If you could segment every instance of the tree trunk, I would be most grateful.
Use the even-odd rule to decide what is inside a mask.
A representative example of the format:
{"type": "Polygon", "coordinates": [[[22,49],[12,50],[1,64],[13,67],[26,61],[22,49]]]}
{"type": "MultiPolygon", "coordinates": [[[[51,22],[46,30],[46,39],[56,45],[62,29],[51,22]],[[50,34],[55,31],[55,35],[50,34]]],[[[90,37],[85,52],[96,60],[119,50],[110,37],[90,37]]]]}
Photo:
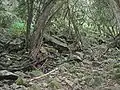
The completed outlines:
{"type": "Polygon", "coordinates": [[[33,15],[33,10],[34,0],[27,0],[27,4],[28,12],[27,24],[26,37],[26,50],[28,51],[29,46],[30,48],[30,42],[29,44],[30,40],[30,34],[31,26],[33,15]]]}
{"type": "Polygon", "coordinates": [[[53,8],[55,1],[56,0],[50,0],[49,4],[47,4],[47,5],[44,9],[43,13],[42,14],[38,19],[38,21],[36,25],[36,29],[33,35],[33,36],[32,40],[33,38],[32,43],[31,55],[34,60],[37,60],[39,57],[40,59],[39,54],[42,43],[43,35],[46,25],[48,19],[52,8],[53,8]]]}

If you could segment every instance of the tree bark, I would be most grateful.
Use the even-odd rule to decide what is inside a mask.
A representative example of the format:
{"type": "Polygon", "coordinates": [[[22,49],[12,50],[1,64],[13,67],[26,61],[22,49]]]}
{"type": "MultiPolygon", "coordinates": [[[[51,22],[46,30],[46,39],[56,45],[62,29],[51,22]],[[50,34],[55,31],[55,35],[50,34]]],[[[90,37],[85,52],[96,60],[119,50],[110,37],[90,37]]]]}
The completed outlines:
{"type": "Polygon", "coordinates": [[[43,12],[39,18],[38,17],[38,21],[36,25],[36,29],[33,35],[33,36],[32,44],[31,55],[34,60],[36,60],[41,57],[39,57],[40,50],[42,43],[43,35],[46,25],[48,19],[52,8],[54,7],[55,1],[56,0],[50,0],[46,7],[45,7],[43,12]]]}
{"type": "Polygon", "coordinates": [[[35,0],[27,0],[27,4],[28,12],[27,24],[26,37],[26,50],[28,51],[29,46],[30,48],[30,42],[29,44],[30,40],[30,34],[31,26],[33,15],[33,11],[34,7],[33,9],[34,1],[35,0]]]}

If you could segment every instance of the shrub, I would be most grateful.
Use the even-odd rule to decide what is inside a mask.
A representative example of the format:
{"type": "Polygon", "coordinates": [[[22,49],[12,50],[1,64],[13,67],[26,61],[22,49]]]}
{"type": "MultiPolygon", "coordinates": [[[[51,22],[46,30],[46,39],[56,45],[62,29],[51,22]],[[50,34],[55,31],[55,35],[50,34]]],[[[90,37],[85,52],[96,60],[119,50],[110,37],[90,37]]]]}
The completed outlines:
{"type": "Polygon", "coordinates": [[[14,36],[12,37],[16,37],[23,36],[25,34],[26,30],[26,24],[22,21],[16,21],[12,23],[8,31],[10,35],[14,36]]]}

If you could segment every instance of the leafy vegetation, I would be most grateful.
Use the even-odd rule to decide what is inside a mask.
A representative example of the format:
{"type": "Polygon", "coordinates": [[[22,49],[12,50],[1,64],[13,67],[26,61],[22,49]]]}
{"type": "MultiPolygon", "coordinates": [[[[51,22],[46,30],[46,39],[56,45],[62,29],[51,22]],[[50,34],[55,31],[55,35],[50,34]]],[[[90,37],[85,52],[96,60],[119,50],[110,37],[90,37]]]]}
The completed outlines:
{"type": "Polygon", "coordinates": [[[17,90],[18,85],[21,89],[34,90],[95,90],[120,90],[120,69],[119,71],[120,65],[119,61],[120,57],[120,30],[120,4],[119,0],[0,0],[0,61],[1,59],[0,68],[0,83],[4,84],[0,88],[1,90],[4,88],[8,90],[11,88],[17,90]],[[9,87],[4,86],[8,85],[9,87]]]}
{"type": "Polygon", "coordinates": [[[14,21],[10,26],[10,27],[8,31],[12,36],[17,37],[25,34],[26,30],[26,26],[24,22],[20,21],[14,21]]]}

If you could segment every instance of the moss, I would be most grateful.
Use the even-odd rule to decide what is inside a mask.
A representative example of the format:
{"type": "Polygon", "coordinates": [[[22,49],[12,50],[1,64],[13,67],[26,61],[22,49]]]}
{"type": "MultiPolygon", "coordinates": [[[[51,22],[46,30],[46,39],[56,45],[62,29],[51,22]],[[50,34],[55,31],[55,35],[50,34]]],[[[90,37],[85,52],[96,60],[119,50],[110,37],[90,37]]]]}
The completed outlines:
{"type": "Polygon", "coordinates": [[[29,86],[28,82],[22,78],[20,77],[15,81],[17,85],[29,86]]]}

